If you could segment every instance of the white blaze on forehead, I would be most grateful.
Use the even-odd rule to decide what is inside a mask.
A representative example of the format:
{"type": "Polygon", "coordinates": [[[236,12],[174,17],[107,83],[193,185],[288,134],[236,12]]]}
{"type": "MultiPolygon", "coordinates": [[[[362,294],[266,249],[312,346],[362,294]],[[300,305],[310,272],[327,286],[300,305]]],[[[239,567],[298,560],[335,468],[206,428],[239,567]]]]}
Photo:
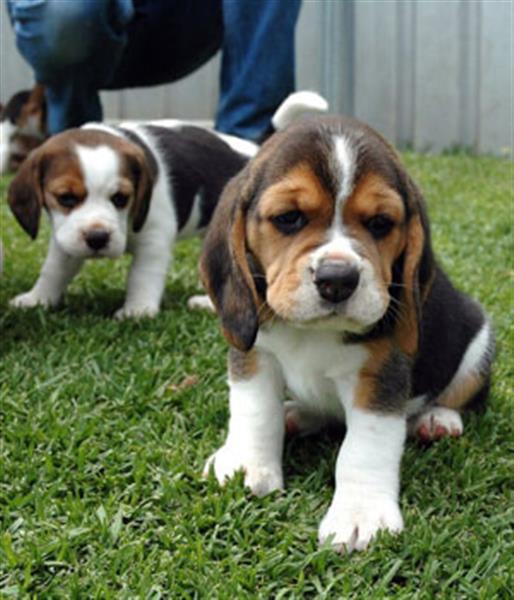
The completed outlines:
{"type": "Polygon", "coordinates": [[[350,195],[353,189],[355,172],[355,154],[348,139],[341,135],[334,137],[334,144],[335,166],[338,171],[340,184],[336,199],[336,214],[341,214],[343,205],[346,200],[350,195]]]}
{"type": "Polygon", "coordinates": [[[351,240],[345,231],[343,220],[343,210],[344,204],[353,191],[355,170],[355,154],[350,142],[346,137],[339,135],[333,137],[334,150],[332,168],[336,170],[339,184],[335,199],[334,212],[334,219],[327,236],[327,243],[320,248],[314,255],[314,264],[316,265],[325,258],[337,259],[338,256],[342,258],[360,263],[360,258],[355,251],[351,240]]]}
{"type": "Polygon", "coordinates": [[[76,150],[82,169],[85,184],[88,194],[107,194],[115,192],[119,177],[120,162],[118,154],[111,148],[105,145],[94,147],[89,147],[77,145],[76,150]]]}

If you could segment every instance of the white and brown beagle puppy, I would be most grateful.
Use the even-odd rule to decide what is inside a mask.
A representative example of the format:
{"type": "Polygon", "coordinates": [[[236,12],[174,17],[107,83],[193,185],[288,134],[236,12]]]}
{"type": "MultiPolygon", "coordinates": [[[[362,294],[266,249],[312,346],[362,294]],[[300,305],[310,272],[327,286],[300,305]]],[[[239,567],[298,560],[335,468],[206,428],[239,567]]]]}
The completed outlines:
{"type": "MultiPolygon", "coordinates": [[[[59,302],[69,283],[87,258],[115,258],[127,251],[133,254],[125,305],[116,313],[116,317],[153,316],[158,312],[164,288],[173,243],[187,236],[204,232],[226,182],[239,171],[258,148],[253,143],[178,121],[162,121],[147,124],[128,123],[115,126],[94,123],[53,136],[33,152],[21,166],[8,191],[9,204],[18,221],[32,238],[36,238],[42,207],[46,210],[51,221],[52,235],[47,257],[35,286],[28,292],[17,296],[10,302],[15,307],[54,306],[59,302]]],[[[284,126],[301,111],[327,110],[320,96],[300,92],[289,97],[276,113],[275,126],[284,126]]]]}
{"type": "Polygon", "coordinates": [[[463,428],[460,411],[486,399],[494,344],[490,322],[479,305],[455,289],[435,261],[431,249],[429,226],[421,193],[406,172],[393,148],[378,133],[353,119],[322,117],[299,122],[272,136],[245,168],[227,184],[207,235],[201,259],[202,278],[220,316],[224,334],[232,347],[229,356],[230,418],[226,442],[207,462],[221,483],[243,468],[246,483],[258,496],[283,487],[282,456],[284,430],[314,431],[334,421],[346,421],[347,432],[337,459],[333,500],[319,528],[320,542],[329,541],[336,549],[364,549],[379,530],[402,531],[403,523],[399,502],[400,464],[408,428],[424,440],[461,435],[463,428]]]}
{"type": "Polygon", "coordinates": [[[46,127],[46,103],[43,85],[37,85],[31,90],[24,90],[13,95],[5,105],[0,107],[0,176],[10,171],[16,171],[24,160],[33,149],[43,143],[47,136],[46,127]]]}
{"type": "MultiPolygon", "coordinates": [[[[178,239],[201,232],[207,225],[225,183],[243,167],[249,155],[239,152],[214,133],[197,127],[174,123],[170,126],[150,125],[123,125],[118,127],[93,124],[66,131],[50,138],[24,161],[9,188],[8,199],[11,209],[21,225],[33,239],[37,236],[42,207],[46,210],[51,221],[52,233],[47,256],[36,284],[30,291],[17,296],[10,303],[15,307],[56,306],[70,282],[87,258],[116,258],[127,251],[133,254],[124,306],[116,312],[116,317],[153,316],[158,312],[164,288],[173,243],[178,239]]],[[[257,148],[248,144],[251,153],[257,148]]]]}

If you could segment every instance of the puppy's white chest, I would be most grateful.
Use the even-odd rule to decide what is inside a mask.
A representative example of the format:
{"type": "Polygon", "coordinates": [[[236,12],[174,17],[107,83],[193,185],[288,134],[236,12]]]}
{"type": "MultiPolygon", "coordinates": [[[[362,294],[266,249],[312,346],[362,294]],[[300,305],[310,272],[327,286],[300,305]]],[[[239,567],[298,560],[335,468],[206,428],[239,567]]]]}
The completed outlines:
{"type": "Polygon", "coordinates": [[[296,329],[284,324],[276,324],[269,330],[260,330],[256,345],[272,353],[278,361],[289,392],[299,401],[317,410],[340,418],[344,416],[343,404],[352,397],[358,380],[359,372],[369,354],[362,346],[343,344],[341,333],[296,329]]]}

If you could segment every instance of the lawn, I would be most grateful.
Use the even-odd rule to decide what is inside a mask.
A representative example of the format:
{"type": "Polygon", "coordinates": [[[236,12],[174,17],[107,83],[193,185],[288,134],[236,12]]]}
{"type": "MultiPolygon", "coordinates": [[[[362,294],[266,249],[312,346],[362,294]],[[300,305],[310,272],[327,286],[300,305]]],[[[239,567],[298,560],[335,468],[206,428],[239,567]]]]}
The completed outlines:
{"type": "Polygon", "coordinates": [[[366,552],[342,556],[316,546],[317,528],[333,492],[333,470],[339,442],[335,434],[289,440],[285,450],[286,492],[261,499],[254,498],[243,488],[241,476],[221,490],[214,480],[201,480],[203,462],[223,441],[227,427],[226,347],[213,316],[186,311],[186,299],[199,290],[196,266],[200,245],[197,240],[178,245],[161,315],[154,320],[117,323],[110,317],[123,301],[127,260],[90,262],[73,283],[61,310],[20,312],[7,308],[8,299],[33,285],[44,257],[49,231],[46,223],[36,243],[24,235],[5,206],[6,177],[2,181],[1,231],[7,258],[0,290],[0,597],[24,598],[410,598],[513,598],[514,590],[513,281],[513,162],[457,154],[438,156],[407,154],[404,159],[424,191],[432,220],[434,244],[441,261],[458,286],[480,300],[491,314],[499,338],[489,410],[482,416],[466,415],[464,437],[424,447],[409,441],[403,460],[401,504],[407,530],[397,537],[382,534],[366,552]]]}

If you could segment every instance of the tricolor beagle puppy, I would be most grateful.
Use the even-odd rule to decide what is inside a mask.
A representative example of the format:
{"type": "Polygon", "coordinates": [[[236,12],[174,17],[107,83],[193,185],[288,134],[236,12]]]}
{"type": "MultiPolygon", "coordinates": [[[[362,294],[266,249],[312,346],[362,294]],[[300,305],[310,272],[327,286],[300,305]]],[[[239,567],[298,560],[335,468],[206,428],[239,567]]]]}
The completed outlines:
{"type": "MultiPolygon", "coordinates": [[[[69,283],[87,258],[117,257],[127,251],[133,254],[125,305],[115,313],[117,317],[154,316],[159,310],[173,243],[189,235],[202,233],[208,224],[225,183],[240,170],[257,149],[256,144],[177,121],[162,121],[157,123],[110,125],[92,123],[54,136],[33,152],[21,166],[8,191],[9,204],[19,222],[32,238],[36,238],[42,208],[46,209],[51,222],[52,234],[47,257],[35,286],[28,292],[15,297],[10,303],[15,307],[54,306],[59,302],[69,283]]],[[[297,93],[288,98],[277,112],[279,126],[284,126],[302,110],[318,110],[323,98],[297,93]]]]}
{"type": "Polygon", "coordinates": [[[11,97],[5,106],[0,106],[0,175],[10,171],[16,171],[23,161],[33,149],[43,143],[47,136],[46,129],[46,103],[43,85],[36,85],[31,91],[25,90],[17,93],[11,97]]]}
{"type": "Polygon", "coordinates": [[[284,430],[314,431],[333,421],[346,421],[347,432],[337,459],[333,500],[319,528],[320,542],[328,541],[337,549],[364,549],[379,530],[401,531],[404,525],[398,503],[400,462],[408,429],[425,440],[462,434],[461,410],[486,400],[494,342],[490,323],[480,305],[455,289],[433,258],[428,221],[421,192],[406,172],[393,148],[377,132],[350,118],[322,117],[296,123],[271,137],[245,168],[227,185],[208,232],[201,259],[201,276],[220,316],[224,333],[231,346],[229,357],[230,417],[227,441],[206,463],[221,483],[243,468],[246,483],[258,496],[283,487],[282,456],[284,430]]]}

